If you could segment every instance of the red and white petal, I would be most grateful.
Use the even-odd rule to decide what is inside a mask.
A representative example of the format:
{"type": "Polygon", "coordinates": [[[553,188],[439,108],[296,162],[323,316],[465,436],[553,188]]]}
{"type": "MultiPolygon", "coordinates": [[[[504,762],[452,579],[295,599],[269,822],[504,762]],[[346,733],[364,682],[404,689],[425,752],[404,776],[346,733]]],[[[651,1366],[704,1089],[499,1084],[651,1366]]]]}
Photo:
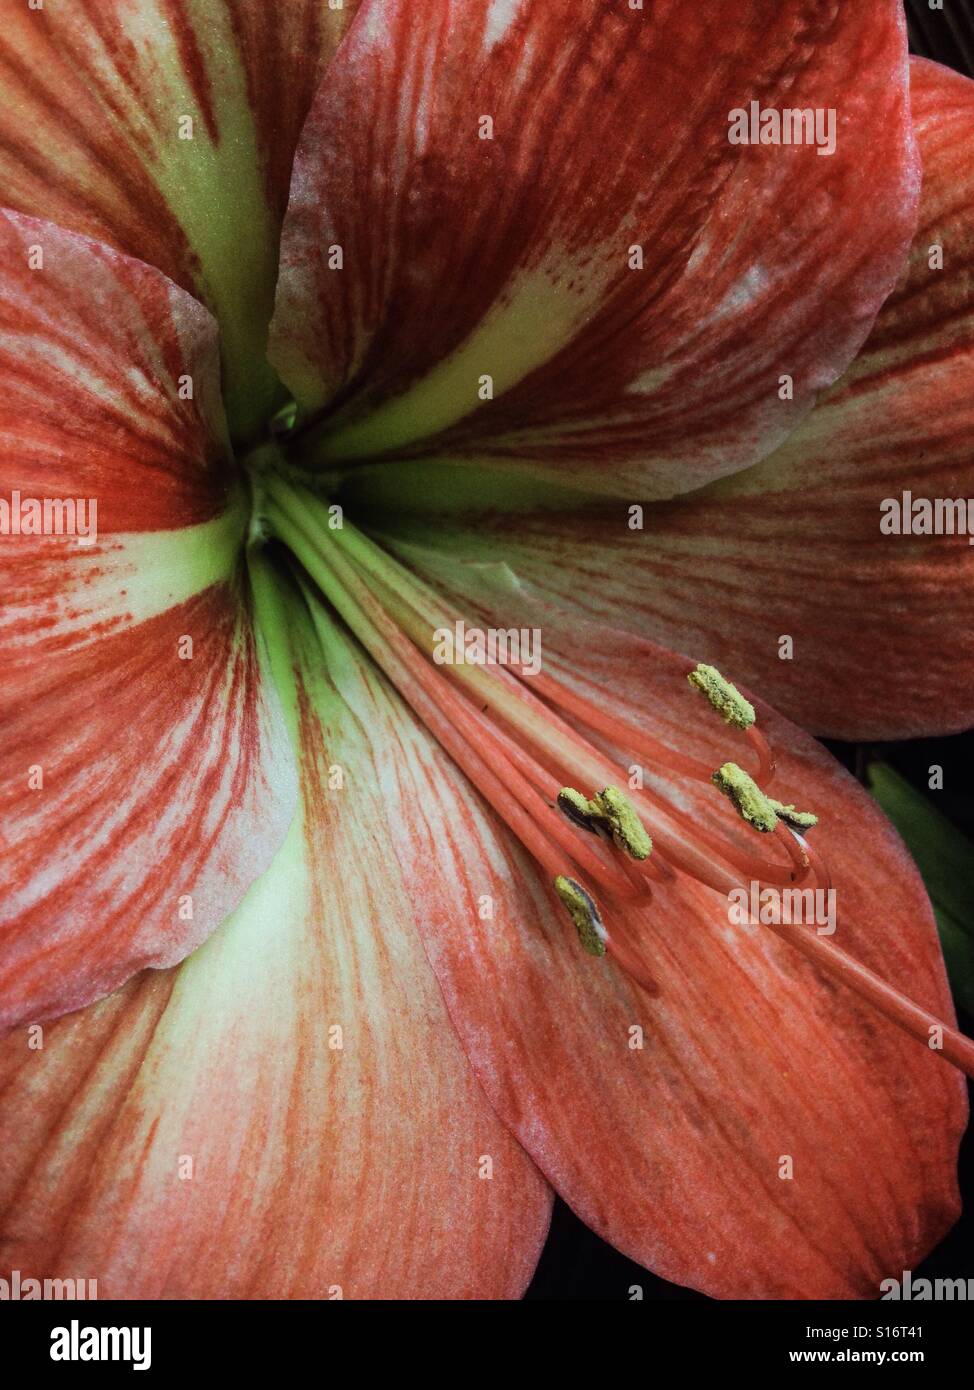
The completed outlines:
{"type": "Polygon", "coordinates": [[[271,357],[305,410],[321,414],[311,455],[323,464],[411,450],[457,464],[477,464],[613,495],[669,497],[752,463],[770,452],[849,363],[900,272],[914,224],[918,174],[909,121],[904,21],[895,0],[827,10],[809,0],[749,1],[728,27],[721,0],[632,6],[561,0],[367,0],[313,105],[299,148],[285,230],[271,357]],[[815,145],[735,145],[729,139],[731,114],[754,100],[766,108],[836,113],[836,152],[825,157],[815,145]]]}
{"type": "Polygon", "coordinates": [[[0,521],[0,589],[0,696],[4,733],[0,755],[0,838],[4,845],[4,890],[0,907],[0,1027],[76,1008],[113,989],[145,965],[172,965],[196,947],[238,903],[280,844],[293,812],[296,788],[287,735],[253,635],[240,563],[246,512],[231,485],[219,380],[216,325],[207,311],[161,274],[98,243],[34,219],[0,214],[0,521]],[[77,534],[24,534],[47,505],[47,527],[77,534]]]}
{"type": "MultiPolygon", "coordinates": [[[[974,175],[968,155],[974,141],[974,82],[918,58],[913,61],[913,107],[924,166],[921,223],[904,280],[885,305],[858,361],[781,449],[759,466],[679,501],[632,512],[628,504],[564,512],[501,513],[438,523],[437,551],[416,550],[412,558],[450,583],[459,563],[506,562],[525,582],[583,620],[611,623],[725,668],[804,726],[820,734],[849,738],[894,738],[956,732],[974,719],[974,555],[967,534],[899,535],[881,533],[887,498],[902,512],[905,491],[915,500],[957,499],[974,531],[974,300],[974,175]]],[[[417,474],[390,485],[373,476],[361,490],[370,503],[388,507],[438,495],[417,474]]],[[[473,483],[453,496],[439,492],[444,506],[483,508],[491,494],[473,483]]]]}
{"type": "Polygon", "coordinates": [[[261,355],[273,298],[279,233],[297,140],[314,91],[358,3],[350,0],[337,10],[325,0],[81,0],[35,8],[16,0],[3,0],[0,30],[0,185],[3,204],[98,238],[149,263],[204,298],[220,319],[231,378],[231,416],[241,411],[258,381],[248,373],[247,354],[261,355]]]}
{"type": "Polygon", "coordinates": [[[451,1029],[415,927],[423,906],[388,845],[387,784],[410,733],[395,699],[335,637],[327,676],[320,651],[305,665],[298,689],[303,809],[276,861],[221,931],[177,971],[141,975],[116,995],[47,1029],[42,1051],[32,1051],[28,1029],[8,1037],[0,1054],[0,1086],[4,1088],[0,1228],[6,1257],[27,1276],[71,1275],[97,1278],[100,1298],[512,1298],[523,1293],[547,1230],[552,1195],[537,1170],[492,1113],[451,1029]]]}
{"type": "MultiPolygon", "coordinates": [[[[700,654],[729,663],[797,721],[816,732],[843,738],[898,738],[957,732],[974,722],[974,450],[974,166],[974,82],[920,58],[911,61],[913,118],[924,168],[919,227],[907,272],[854,366],[778,453],[758,468],[650,525],[648,600],[657,611],[681,603],[683,628],[700,625],[700,654]],[[972,534],[884,534],[882,524],[912,510],[906,492],[922,506],[947,501],[947,524],[972,534]],[[778,637],[785,632],[794,638],[794,660],[777,660],[778,637]],[[679,564],[682,578],[671,588],[663,577],[679,564]]],[[[673,627],[650,618],[648,632],[669,636],[673,627]]]]}
{"type": "MultiPolygon", "coordinates": [[[[660,1275],[719,1297],[878,1297],[880,1280],[911,1267],[929,1251],[957,1216],[956,1158],[967,1111],[963,1079],[928,1048],[904,1035],[762,927],[751,933],[731,924],[728,898],[685,878],[655,888],[652,904],[635,908],[601,899],[607,928],[641,953],[661,992],[651,999],[611,964],[584,955],[548,883],[472,798],[461,780],[417,743],[407,776],[399,768],[389,834],[422,905],[427,946],[453,1021],[491,1101],[563,1198],[600,1235],[660,1275]],[[477,913],[486,896],[494,907],[488,922],[477,913]]],[[[809,738],[762,705],[759,719],[783,756],[774,794],[821,813],[813,839],[834,874],[838,920],[835,943],[948,1021],[953,1016],[933,919],[919,876],[870,798],[809,738]]],[[[546,671],[712,767],[748,752],[686,684],[686,663],[661,649],[600,629],[565,632],[556,613],[518,605],[517,591],[507,585],[495,616],[505,626],[540,619],[546,671]]],[[[691,784],[646,761],[646,779],[703,825],[729,825],[729,838],[757,852],[767,842],[742,826],[710,783],[691,784]]],[[[633,747],[620,750],[620,780],[641,754],[633,747]]]]}

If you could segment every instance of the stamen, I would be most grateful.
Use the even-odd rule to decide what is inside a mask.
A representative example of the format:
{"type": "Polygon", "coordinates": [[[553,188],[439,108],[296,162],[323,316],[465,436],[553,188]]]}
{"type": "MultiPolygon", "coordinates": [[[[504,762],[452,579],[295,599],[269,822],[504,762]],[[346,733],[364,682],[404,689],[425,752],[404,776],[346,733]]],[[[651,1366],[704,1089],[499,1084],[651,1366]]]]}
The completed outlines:
{"type": "MultiPolygon", "coordinates": [[[[466,665],[434,669],[467,690],[480,709],[491,708],[493,732],[501,733],[496,717],[507,726],[510,746],[530,748],[536,764],[556,773],[559,779],[579,772],[604,787],[620,769],[535,694],[541,675],[527,685],[502,668],[488,669],[466,665]]],[[[443,625],[446,611],[435,595],[352,526],[327,534],[332,573],[318,576],[325,592],[336,570],[358,576],[357,580],[397,640],[408,636],[408,651],[428,669],[430,625],[443,625]]],[[[660,813],[684,833],[679,843],[659,824],[653,832],[657,848],[643,871],[657,882],[669,873],[667,861],[675,868],[722,892],[726,876],[710,856],[731,866],[745,878],[784,884],[791,881],[791,872],[729,844],[647,787],[634,797],[643,817],[660,813]]],[[[287,496],[278,501],[290,511],[291,525],[302,529],[300,518],[324,511],[324,504],[314,495],[289,483],[287,496]],[[293,511],[294,502],[300,503],[300,513],[293,511]]],[[[704,763],[678,768],[709,782],[711,769],[704,763]]],[[[312,563],[299,535],[293,547],[305,563],[312,563]]],[[[546,700],[563,689],[560,682],[548,681],[546,700]]],[[[601,711],[584,718],[594,728],[601,726],[601,711]]],[[[627,732],[621,727],[606,733],[616,741],[627,732]]],[[[513,757],[520,765],[522,753],[513,757]]],[[[630,730],[636,740],[640,731],[630,730]]]]}
{"type": "Polygon", "coordinates": [[[598,907],[592,897],[578,882],[563,875],[558,875],[554,882],[556,892],[570,914],[585,952],[597,957],[609,955],[626,974],[652,998],[660,994],[659,985],[647,968],[641,954],[629,941],[614,935],[610,937],[604,926],[598,907]]]}
{"type": "MultiPolygon", "coordinates": [[[[435,737],[552,880],[588,953],[612,956],[637,984],[652,994],[658,991],[635,942],[608,934],[597,903],[577,879],[564,872],[567,858],[613,899],[652,901],[646,877],[672,877],[674,868],[723,894],[741,885],[736,874],[766,882],[832,885],[826,864],[799,833],[816,823],[813,815],[767,797],[762,789],[774,771],[773,755],[752,724],[744,729],[760,761],[756,778],[730,761],[708,777],[732,802],[748,824],[781,840],[790,860],[786,870],[723,843],[691,817],[648,790],[626,797],[610,781],[617,754],[603,752],[509,673],[467,667],[438,669],[424,645],[426,631],[409,589],[399,595],[394,563],[360,533],[350,546],[352,528],[333,534],[315,526],[322,499],[274,473],[268,478],[268,521],[435,737]],[[573,833],[553,806],[581,827],[610,834],[614,844],[638,860],[613,859],[604,842],[573,833]],[[559,782],[578,773],[603,789],[590,801],[559,782]],[[665,857],[644,860],[638,851],[652,847],[638,812],[647,816],[665,857]],[[658,819],[657,811],[681,827],[684,837],[674,839],[658,819]]],[[[927,1044],[936,1030],[942,1057],[974,1076],[974,1044],[816,932],[784,923],[769,923],[769,928],[903,1029],[927,1044]]],[[[548,679],[544,696],[621,747],[640,732],[618,724],[605,729],[584,700],[577,709],[559,682],[548,679]]],[[[325,621],[324,610],[309,603],[315,623],[325,621]]],[[[661,745],[670,760],[692,765],[661,745]]]]}
{"type": "Polygon", "coordinates": [[[735,763],[727,762],[713,773],[712,781],[732,802],[744,820],[754,828],[764,833],[772,833],[777,823],[777,816],[769,800],[750,776],[735,763]]]}
{"type": "Polygon", "coordinates": [[[814,873],[819,887],[827,893],[831,890],[833,886],[831,874],[823,857],[797,830],[790,830],[789,832],[800,848],[802,854],[810,866],[810,871],[814,873]]]}
{"type": "Polygon", "coordinates": [[[554,881],[555,890],[568,911],[576,928],[582,947],[591,955],[601,957],[605,955],[608,938],[596,903],[581,885],[574,880],[559,874],[554,881]]]}
{"type": "MultiPolygon", "coordinates": [[[[594,780],[612,776],[604,755],[559,715],[558,708],[609,738],[613,743],[685,775],[702,780],[710,780],[710,766],[679,753],[569,691],[565,685],[540,672],[527,683],[505,670],[490,671],[467,664],[449,669],[452,677],[491,705],[521,741],[529,742],[536,756],[564,776],[583,770],[594,780]]],[[[433,629],[449,624],[453,616],[438,594],[355,528],[347,526],[328,537],[381,594],[383,603],[420,651],[427,652],[425,642],[433,629]]],[[[785,883],[789,876],[775,865],[750,856],[710,835],[674,806],[646,788],[636,799],[644,816],[657,810],[680,826],[688,838],[679,847],[661,827],[656,832],[657,855],[647,871],[655,880],[667,876],[667,861],[700,881],[718,887],[706,856],[693,847],[696,841],[747,877],[785,883]]],[[[303,506],[312,512],[324,506],[314,495],[292,486],[303,506]]],[[[763,738],[754,747],[764,748],[770,776],[775,765],[763,738]]]]}
{"type": "Polygon", "coordinates": [[[691,778],[703,780],[709,777],[709,767],[701,761],[680,753],[635,726],[597,706],[542,671],[530,679],[530,689],[559,710],[606,737],[618,747],[628,749],[648,763],[657,765],[691,778]]]}
{"type": "Polygon", "coordinates": [[[689,683],[703,694],[726,722],[744,731],[754,724],[756,717],[754,709],[733,684],[726,680],[716,668],[705,664],[698,664],[695,670],[688,676],[689,683]]]}
{"type": "MultiPolygon", "coordinates": [[[[595,846],[579,843],[532,784],[545,779],[543,771],[529,778],[510,760],[498,733],[434,667],[428,665],[341,556],[333,554],[330,571],[319,573],[317,582],[433,734],[541,866],[550,870],[568,855],[604,888],[625,901],[646,890],[643,884],[634,884],[620,866],[603,857],[595,846]],[[476,750],[483,748],[490,756],[490,765],[476,750]]],[[[269,512],[278,525],[290,520],[289,544],[305,565],[314,562],[313,538],[301,528],[300,520],[274,507],[269,512]]],[[[530,762],[520,749],[520,763],[530,762]]]]}

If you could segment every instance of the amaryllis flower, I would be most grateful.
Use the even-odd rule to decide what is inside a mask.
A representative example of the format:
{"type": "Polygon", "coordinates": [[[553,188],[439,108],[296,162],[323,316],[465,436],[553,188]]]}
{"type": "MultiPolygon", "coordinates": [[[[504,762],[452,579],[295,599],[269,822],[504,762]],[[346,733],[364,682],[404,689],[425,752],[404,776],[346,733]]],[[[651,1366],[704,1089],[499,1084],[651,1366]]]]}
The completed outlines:
{"type": "Polygon", "coordinates": [[[658,1274],[719,1296],[862,1297],[927,1253],[957,1215],[955,1163],[973,1047],[957,1034],[930,908],[915,869],[875,806],[811,736],[885,737],[957,729],[971,721],[972,553],[964,538],[880,534],[884,498],[970,495],[974,86],[927,61],[909,61],[900,5],[749,0],[729,17],[719,0],[362,0],[77,0],[38,9],[4,0],[0,44],[0,454],[9,533],[1,536],[4,879],[0,981],[4,1027],[0,1193],[4,1263],[30,1276],[97,1278],[100,1297],[513,1297],[531,1278],[556,1190],[595,1231],[658,1274]],[[832,926],[735,919],[731,904],[750,890],[801,891],[836,905],[832,926]],[[735,120],[784,109],[811,114],[801,141],[729,139],[735,120]],[[96,504],[97,533],[65,535],[80,503],[96,504]]]}

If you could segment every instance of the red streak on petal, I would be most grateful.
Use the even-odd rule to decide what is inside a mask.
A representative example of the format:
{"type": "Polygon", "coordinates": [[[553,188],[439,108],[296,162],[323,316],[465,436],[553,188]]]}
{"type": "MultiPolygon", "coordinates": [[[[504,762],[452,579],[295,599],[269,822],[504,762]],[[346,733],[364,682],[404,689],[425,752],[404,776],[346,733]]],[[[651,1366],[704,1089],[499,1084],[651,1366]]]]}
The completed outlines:
{"type": "Polygon", "coordinates": [[[268,719],[256,648],[236,595],[226,586],[215,586],[149,621],[73,650],[63,650],[42,669],[29,659],[5,667],[0,694],[5,712],[0,820],[5,847],[0,972],[4,1022],[39,1019],[77,1007],[115,988],[140,968],[175,964],[202,942],[234,907],[276,847],[290,813],[280,787],[268,785],[268,719]],[[193,659],[179,659],[179,641],[185,633],[194,639],[193,659]],[[35,765],[43,770],[43,786],[32,788],[27,774],[35,765]],[[180,900],[192,895],[192,919],[183,920],[180,900]]]}
{"type": "Polygon", "coordinates": [[[197,29],[187,11],[185,0],[164,0],[164,8],[174,35],[182,67],[190,83],[195,97],[203,116],[207,131],[213,144],[219,145],[220,133],[214,106],[214,95],[209,72],[200,49],[197,29]]]}

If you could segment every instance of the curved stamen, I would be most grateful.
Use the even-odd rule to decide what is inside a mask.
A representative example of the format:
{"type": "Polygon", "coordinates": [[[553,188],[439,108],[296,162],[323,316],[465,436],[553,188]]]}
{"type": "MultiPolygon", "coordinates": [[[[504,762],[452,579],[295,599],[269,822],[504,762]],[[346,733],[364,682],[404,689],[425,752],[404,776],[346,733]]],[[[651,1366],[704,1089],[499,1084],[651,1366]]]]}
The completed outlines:
{"type": "MultiPolygon", "coordinates": [[[[573,778],[580,770],[592,781],[610,782],[620,774],[602,753],[540,700],[508,671],[490,671],[480,666],[449,667],[451,677],[491,704],[499,717],[533,750],[534,755],[556,769],[562,778],[573,778]]],[[[650,789],[644,788],[630,793],[643,818],[651,821],[652,835],[657,846],[656,863],[649,868],[649,875],[658,880],[666,876],[665,862],[721,892],[721,877],[715,879],[709,858],[696,847],[701,844],[712,855],[726,862],[747,878],[759,878],[783,885],[790,881],[790,870],[753,856],[702,827],[699,822],[650,789]],[[654,812],[664,816],[684,833],[685,840],[679,844],[654,816],[654,812]]],[[[420,651],[425,629],[390,589],[384,577],[373,579],[383,593],[383,600],[420,651]]]]}
{"type": "MultiPolygon", "coordinates": [[[[530,689],[620,746],[629,747],[650,755],[648,761],[690,777],[705,781],[710,775],[710,765],[682,753],[632,725],[607,713],[596,705],[540,671],[530,677],[530,689]]],[[[413,609],[432,629],[452,628],[459,619],[459,614],[448,606],[436,591],[363,533],[353,528],[346,527],[331,535],[370,576],[386,585],[398,600],[405,599],[413,609]]],[[[757,751],[768,746],[762,738],[754,744],[757,751]]],[[[768,762],[773,772],[774,762],[768,749],[768,762]]]]}
{"type": "Polygon", "coordinates": [[[767,740],[755,723],[745,731],[745,735],[757,755],[758,763],[757,769],[752,775],[755,782],[762,790],[766,790],[773,780],[776,772],[776,760],[772,749],[767,740]]]}
{"type": "Polygon", "coordinates": [[[796,883],[803,884],[815,872],[812,865],[811,855],[807,842],[793,831],[783,822],[779,820],[773,832],[784,846],[794,866],[791,877],[796,883]]]}
{"type": "Polygon", "coordinates": [[[660,993],[659,985],[647,968],[640,953],[627,941],[609,933],[605,928],[598,905],[584,887],[575,880],[560,874],[554,881],[554,888],[572,920],[583,948],[588,954],[600,957],[610,954],[625,973],[650,996],[655,997],[660,993]]]}
{"type": "Polygon", "coordinates": [[[800,846],[804,856],[808,861],[811,870],[815,875],[819,885],[827,892],[832,889],[832,877],[824,857],[810,843],[802,834],[793,828],[789,828],[788,832],[800,846]]]}
{"type": "MultiPolygon", "coordinates": [[[[542,674],[531,679],[530,688],[509,671],[465,665],[449,668],[452,677],[492,704],[501,718],[531,745],[535,755],[557,769],[563,780],[575,777],[580,770],[590,781],[610,782],[619,775],[603,755],[535,695],[534,686],[542,687],[570,713],[575,710],[594,727],[600,724],[608,737],[631,738],[646,745],[646,734],[606,714],[542,674]]],[[[424,640],[450,617],[436,593],[354,528],[347,527],[328,535],[382,592],[384,604],[425,657],[424,640]]],[[[787,883],[790,875],[779,866],[753,857],[701,828],[696,821],[647,788],[632,794],[644,818],[652,817],[654,809],[678,825],[687,839],[679,845],[657,822],[650,828],[661,852],[659,861],[648,873],[657,881],[666,874],[665,861],[716,889],[708,858],[694,847],[702,840],[705,848],[749,878],[765,878],[770,882],[787,883]]],[[[710,767],[651,740],[654,756],[686,775],[709,779],[710,767]]],[[[308,512],[324,511],[324,504],[315,495],[293,487],[308,512]]]]}
{"type": "MultiPolygon", "coordinates": [[[[422,619],[396,594],[378,596],[344,546],[323,542],[308,514],[324,505],[312,494],[285,482],[268,484],[267,519],[434,736],[551,879],[565,878],[566,857],[578,864],[613,897],[623,900],[650,893],[645,876],[661,873],[654,854],[638,866],[623,857],[607,859],[603,844],[583,842],[584,830],[570,827],[553,805],[559,788],[553,774],[569,780],[580,774],[593,785],[612,786],[614,774],[610,760],[508,673],[488,673],[478,666],[437,671],[423,647],[422,619]],[[507,732],[486,714],[489,709],[507,724],[507,732]]],[[[755,880],[831,884],[825,861],[789,821],[779,802],[777,816],[757,777],[746,779],[775,816],[767,823],[790,856],[786,871],[721,842],[687,817],[646,791],[633,792],[633,802],[673,866],[722,894],[741,885],[734,875],[704,852],[713,843],[715,857],[755,880]],[[684,844],[658,828],[657,812],[693,830],[684,844]]],[[[781,921],[767,926],[824,971],[845,984],[897,1026],[929,1045],[933,1040],[944,1058],[974,1077],[974,1043],[816,932],[781,921]]],[[[604,948],[642,988],[653,994],[659,989],[631,941],[606,931],[604,948]]],[[[759,758],[759,777],[769,778],[774,761],[766,744],[752,740],[759,758]]],[[[725,782],[738,793],[744,785],[739,767],[725,782]]],[[[373,577],[382,591],[389,589],[386,576],[373,577]]],[[[792,818],[798,826],[812,819],[797,812],[792,818]]],[[[315,622],[323,621],[314,604],[310,605],[315,622]]]]}
{"type": "Polygon", "coordinates": [[[660,766],[697,780],[706,780],[711,774],[707,764],[675,750],[628,722],[601,709],[546,673],[540,672],[530,678],[530,688],[551,704],[571,715],[594,731],[603,735],[619,748],[628,748],[646,764],[660,766]]]}
{"type": "Polygon", "coordinates": [[[572,788],[563,788],[558,795],[558,807],[574,823],[591,832],[606,834],[615,845],[632,859],[641,862],[648,859],[653,849],[652,842],[630,800],[616,786],[607,786],[590,800],[572,788]]]}
{"type": "MultiPolygon", "coordinates": [[[[451,677],[491,705],[497,714],[532,750],[535,757],[556,768],[563,781],[575,777],[580,772],[591,782],[611,783],[619,775],[606,756],[583,738],[506,671],[490,671],[480,666],[447,667],[451,677]]],[[[688,843],[680,845],[654,820],[651,833],[663,857],[683,871],[713,886],[709,859],[694,847],[701,837],[695,822],[647,789],[632,794],[643,818],[652,818],[657,811],[683,826],[688,831],[688,843]]],[[[774,865],[753,859],[710,835],[707,848],[751,877],[766,875],[773,878],[783,872],[774,865]]],[[[394,613],[397,625],[413,639],[418,655],[423,655],[421,643],[427,632],[380,578],[376,582],[382,591],[384,604],[394,613]]]]}

